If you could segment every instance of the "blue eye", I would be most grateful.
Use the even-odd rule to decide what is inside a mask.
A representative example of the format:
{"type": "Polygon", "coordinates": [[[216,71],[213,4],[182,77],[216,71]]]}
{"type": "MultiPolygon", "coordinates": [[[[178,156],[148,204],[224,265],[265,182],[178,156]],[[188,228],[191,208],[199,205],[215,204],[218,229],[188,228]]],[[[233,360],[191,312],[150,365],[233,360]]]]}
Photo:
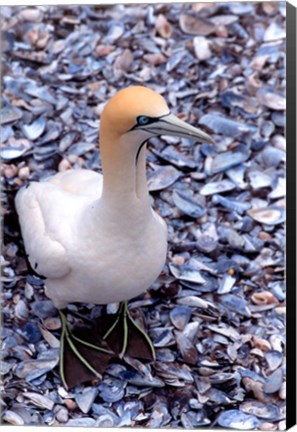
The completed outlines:
{"type": "Polygon", "coordinates": [[[137,124],[140,125],[145,125],[149,123],[150,122],[150,118],[146,116],[138,116],[137,119],[137,124]]]}

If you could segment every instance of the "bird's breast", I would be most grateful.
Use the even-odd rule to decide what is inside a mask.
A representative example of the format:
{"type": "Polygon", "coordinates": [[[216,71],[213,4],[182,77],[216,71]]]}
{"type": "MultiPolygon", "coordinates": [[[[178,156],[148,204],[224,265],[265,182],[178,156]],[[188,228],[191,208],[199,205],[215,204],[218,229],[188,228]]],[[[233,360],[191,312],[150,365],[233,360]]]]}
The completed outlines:
{"type": "Polygon", "coordinates": [[[152,210],[150,215],[129,217],[122,216],[115,224],[112,219],[106,220],[101,219],[101,224],[96,219],[96,223],[93,227],[90,219],[86,219],[84,227],[73,237],[73,241],[67,248],[71,256],[72,270],[68,280],[64,282],[63,293],[68,302],[85,302],[87,298],[89,303],[102,304],[133,298],[146,290],[156,279],[162,270],[166,260],[167,250],[167,229],[165,223],[152,210]]]}

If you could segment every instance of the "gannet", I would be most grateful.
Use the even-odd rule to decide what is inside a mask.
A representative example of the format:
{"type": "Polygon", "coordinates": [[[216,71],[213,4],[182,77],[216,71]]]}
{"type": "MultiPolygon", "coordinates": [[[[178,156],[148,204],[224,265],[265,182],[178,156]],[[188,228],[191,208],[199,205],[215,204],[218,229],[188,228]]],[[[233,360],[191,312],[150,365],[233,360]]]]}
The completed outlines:
{"type": "MultiPolygon", "coordinates": [[[[164,135],[190,138],[199,142],[213,143],[212,138],[201,130],[186,123],[171,113],[164,98],[152,90],[143,86],[132,86],[121,90],[108,101],[102,113],[100,124],[100,146],[103,175],[87,169],[73,169],[56,174],[46,181],[29,183],[18,191],[16,198],[16,207],[19,218],[23,240],[30,264],[34,270],[45,278],[45,293],[60,311],[62,325],[60,371],[63,384],[67,387],[63,355],[64,339],[68,342],[73,352],[89,370],[98,376],[95,369],[81,354],[78,344],[85,342],[73,337],[62,311],[70,303],[106,304],[116,302],[125,302],[122,311],[106,334],[105,338],[116,329],[119,322],[124,331],[121,355],[126,352],[128,333],[128,326],[132,325],[140,331],[146,339],[154,357],[154,348],[148,336],[133,320],[128,310],[126,301],[146,291],[157,278],[165,265],[167,250],[167,224],[152,208],[146,180],[146,144],[150,137],[164,135]]],[[[85,343],[85,345],[105,352],[105,349],[85,343]]]]}

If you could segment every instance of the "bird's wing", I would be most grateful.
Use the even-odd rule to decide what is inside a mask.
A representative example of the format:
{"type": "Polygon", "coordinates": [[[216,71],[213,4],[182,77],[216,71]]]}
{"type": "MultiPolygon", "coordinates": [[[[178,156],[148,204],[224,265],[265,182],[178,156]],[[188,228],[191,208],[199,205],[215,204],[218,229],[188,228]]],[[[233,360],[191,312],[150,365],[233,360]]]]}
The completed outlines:
{"type": "Polygon", "coordinates": [[[71,269],[68,260],[66,251],[62,244],[56,239],[53,231],[48,227],[45,219],[47,212],[46,204],[48,196],[48,185],[45,183],[32,183],[29,187],[20,189],[16,196],[16,207],[18,214],[23,238],[29,261],[33,269],[39,274],[47,278],[61,278],[67,275],[71,269]]]}
{"type": "Polygon", "coordinates": [[[57,186],[68,192],[70,192],[78,195],[89,196],[94,196],[98,199],[101,195],[102,189],[102,175],[93,171],[85,169],[72,169],[67,171],[61,172],[55,175],[48,180],[48,182],[57,186]]]}

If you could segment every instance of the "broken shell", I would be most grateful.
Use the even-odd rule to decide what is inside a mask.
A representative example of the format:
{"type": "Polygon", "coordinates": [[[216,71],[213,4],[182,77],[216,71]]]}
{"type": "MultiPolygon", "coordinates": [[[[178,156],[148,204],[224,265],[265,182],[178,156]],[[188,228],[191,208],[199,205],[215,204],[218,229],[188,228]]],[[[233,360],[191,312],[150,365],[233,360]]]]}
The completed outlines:
{"type": "Polygon", "coordinates": [[[267,187],[271,186],[272,181],[270,176],[260,171],[250,171],[248,174],[248,175],[250,182],[251,185],[254,190],[256,190],[267,187]]]}
{"type": "Polygon", "coordinates": [[[217,291],[218,294],[224,294],[229,293],[232,289],[236,281],[236,278],[233,277],[228,274],[224,274],[223,278],[220,283],[219,287],[217,291]]]}
{"type": "Polygon", "coordinates": [[[211,166],[211,174],[215,174],[226,171],[240,164],[245,161],[249,158],[249,154],[248,150],[244,150],[246,151],[240,151],[220,153],[213,158],[211,166]]]}
{"type": "Polygon", "coordinates": [[[23,156],[24,154],[28,149],[27,149],[24,147],[5,147],[1,149],[1,156],[3,160],[8,162],[9,161],[16,159],[23,156]]]}
{"type": "Polygon", "coordinates": [[[33,380],[45,374],[52,369],[58,364],[59,360],[59,354],[57,350],[47,350],[47,359],[43,359],[39,358],[35,360],[25,360],[19,363],[15,371],[16,376],[26,379],[28,382],[33,380]]]}
{"type": "Polygon", "coordinates": [[[49,398],[40,394],[32,392],[26,392],[22,394],[24,395],[23,396],[27,398],[35,405],[41,408],[45,409],[52,410],[54,406],[54,402],[49,398]]]}
{"type": "Polygon", "coordinates": [[[219,204],[231,211],[234,211],[240,214],[244,214],[247,210],[251,208],[251,203],[247,202],[241,202],[237,200],[232,200],[224,197],[220,195],[214,195],[212,199],[213,204],[219,204]]]}
{"type": "Polygon", "coordinates": [[[286,100],[284,96],[276,93],[271,89],[264,87],[262,87],[257,90],[256,95],[256,96],[260,103],[261,103],[265,106],[271,109],[279,111],[284,111],[286,108],[286,100]]]}
{"type": "Polygon", "coordinates": [[[275,421],[279,418],[279,414],[280,415],[278,406],[270,403],[265,403],[255,400],[249,400],[251,401],[246,401],[241,404],[239,409],[247,414],[251,414],[262,419],[273,421],[275,421]]]}
{"type": "Polygon", "coordinates": [[[225,294],[221,296],[221,303],[227,307],[229,309],[235,311],[240,314],[244,316],[250,317],[251,316],[251,312],[248,306],[248,302],[244,299],[236,295],[232,294],[225,294]]]}
{"type": "Polygon", "coordinates": [[[215,133],[230,137],[240,137],[244,133],[252,131],[254,127],[247,125],[249,124],[239,122],[228,118],[223,116],[216,112],[212,112],[201,117],[198,123],[208,128],[215,133]]]}
{"type": "Polygon", "coordinates": [[[170,37],[172,33],[172,27],[164,15],[160,14],[159,14],[156,19],[155,24],[156,29],[159,34],[161,37],[166,39],[170,38],[170,37]]]}
{"type": "Polygon", "coordinates": [[[31,125],[24,125],[23,124],[22,129],[24,133],[29,140],[36,140],[43,133],[45,129],[46,123],[45,119],[43,117],[39,117],[38,119],[34,121],[31,125]]]}
{"type": "Polygon", "coordinates": [[[261,223],[269,225],[276,225],[281,223],[284,222],[285,218],[285,214],[284,209],[276,206],[269,206],[271,207],[263,208],[252,209],[248,211],[247,210],[247,214],[255,220],[261,223]]]}
{"type": "Polygon", "coordinates": [[[173,325],[179,330],[183,330],[189,321],[191,314],[191,308],[184,306],[177,306],[170,311],[170,319],[173,325]]]}
{"type": "Polygon", "coordinates": [[[96,388],[91,388],[87,387],[82,390],[82,392],[76,394],[76,398],[75,399],[78,406],[81,410],[83,413],[87,414],[90,410],[95,399],[97,395],[98,391],[96,388]]]}
{"type": "Polygon", "coordinates": [[[7,106],[0,109],[0,124],[2,125],[13,122],[22,118],[23,114],[21,110],[19,108],[7,106]]]}
{"type": "Polygon", "coordinates": [[[254,303],[257,304],[277,304],[278,302],[274,295],[268,291],[261,291],[263,292],[258,292],[253,294],[251,298],[254,303]]]}
{"type": "Polygon", "coordinates": [[[180,176],[180,172],[173,167],[171,166],[161,166],[153,172],[153,174],[149,177],[148,182],[148,187],[150,192],[155,191],[162,190],[170,186],[176,182],[176,181],[180,176]]]}
{"type": "Polygon", "coordinates": [[[260,421],[255,416],[246,414],[238,410],[235,409],[231,410],[227,410],[220,413],[217,419],[217,423],[221,426],[225,428],[230,428],[240,430],[247,430],[256,429],[260,425],[260,421]]]}
{"type": "Polygon", "coordinates": [[[172,264],[169,264],[169,266],[170,270],[174,277],[175,277],[180,280],[185,281],[186,281],[198,284],[202,284],[206,281],[205,280],[201,275],[199,271],[195,270],[190,267],[186,265],[180,266],[176,266],[172,264]]]}
{"type": "Polygon", "coordinates": [[[184,333],[179,331],[175,331],[176,342],[179,350],[184,361],[189,364],[193,365],[197,364],[198,358],[198,353],[192,341],[184,335],[184,333]]]}
{"type": "Polygon", "coordinates": [[[278,369],[277,369],[266,379],[263,389],[265,393],[270,394],[277,392],[281,387],[283,380],[283,373],[281,368],[280,368],[278,369]]]}
{"type": "Polygon", "coordinates": [[[114,378],[112,379],[105,380],[99,384],[98,388],[100,397],[106,402],[109,403],[113,403],[118,401],[122,399],[125,393],[125,382],[114,378]]]}
{"type": "Polygon", "coordinates": [[[266,146],[264,150],[262,151],[261,158],[264,164],[268,167],[276,167],[283,161],[285,161],[285,151],[282,150],[278,148],[271,146],[266,146]]]}
{"type": "Polygon", "coordinates": [[[203,216],[206,212],[206,210],[204,207],[187,195],[183,193],[176,190],[175,190],[172,197],[175,205],[185,214],[193,218],[199,218],[203,216]]]}
{"type": "Polygon", "coordinates": [[[216,26],[210,22],[206,20],[198,18],[197,17],[185,14],[181,14],[179,20],[179,24],[182,31],[187,34],[194,35],[206,36],[216,31],[216,26]]]}
{"type": "Polygon", "coordinates": [[[263,41],[267,42],[276,41],[274,40],[284,39],[286,38],[286,34],[285,29],[281,27],[277,24],[274,22],[272,22],[268,27],[265,32],[263,36],[263,41]]]}
{"type": "Polygon", "coordinates": [[[200,194],[205,196],[212,195],[217,193],[221,193],[233,190],[236,187],[234,183],[228,180],[224,180],[220,181],[207,183],[201,188],[200,193],[200,194]]]}
{"type": "Polygon", "coordinates": [[[23,426],[25,423],[22,417],[17,413],[11,410],[7,410],[3,415],[3,421],[12,425],[19,426],[23,426]]]}
{"type": "Polygon", "coordinates": [[[281,366],[283,359],[283,355],[281,352],[274,350],[270,350],[265,353],[265,358],[266,360],[270,371],[274,371],[280,366],[281,366]]]}

